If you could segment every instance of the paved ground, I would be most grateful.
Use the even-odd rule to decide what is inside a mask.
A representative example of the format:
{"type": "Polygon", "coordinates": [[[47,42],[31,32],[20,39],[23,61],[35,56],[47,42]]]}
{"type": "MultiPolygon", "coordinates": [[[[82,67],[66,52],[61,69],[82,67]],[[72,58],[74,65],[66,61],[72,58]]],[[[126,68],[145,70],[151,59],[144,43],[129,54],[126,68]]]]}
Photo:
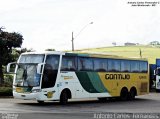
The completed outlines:
{"type": "Polygon", "coordinates": [[[156,118],[160,118],[160,93],[151,93],[148,95],[140,96],[136,97],[136,99],[132,101],[125,101],[111,100],[104,102],[99,102],[98,100],[94,99],[90,99],[78,101],[70,101],[69,104],[65,105],[61,105],[57,102],[47,102],[44,104],[39,104],[35,101],[22,100],[10,98],[0,98],[0,114],[1,112],[0,118],[7,119],[11,118],[13,119],[13,117],[16,119],[46,119],[65,119],[82,119],[89,118],[87,119],[102,118],[108,118],[106,119],[113,118],[121,119],[126,118],[138,118],[136,117],[142,118],[149,116],[153,119],[156,118]],[[142,113],[143,115],[140,114],[142,113]]]}

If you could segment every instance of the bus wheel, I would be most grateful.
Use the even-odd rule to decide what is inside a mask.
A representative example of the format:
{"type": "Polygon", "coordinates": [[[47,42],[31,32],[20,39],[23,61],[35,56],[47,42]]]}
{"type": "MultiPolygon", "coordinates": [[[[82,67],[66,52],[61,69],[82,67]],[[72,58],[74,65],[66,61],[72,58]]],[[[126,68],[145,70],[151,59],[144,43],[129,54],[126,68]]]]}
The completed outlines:
{"type": "Polygon", "coordinates": [[[67,104],[68,100],[68,95],[66,90],[65,90],[63,91],[62,92],[60,98],[60,104],[64,105],[67,104]]]}
{"type": "Polygon", "coordinates": [[[122,88],[120,95],[120,99],[123,101],[127,100],[128,98],[128,92],[127,88],[122,88]]]}
{"type": "Polygon", "coordinates": [[[44,104],[44,101],[37,100],[38,103],[40,104],[44,104]]]}
{"type": "Polygon", "coordinates": [[[98,98],[99,102],[106,102],[107,100],[107,98],[98,98]]]}
{"type": "Polygon", "coordinates": [[[129,98],[130,100],[134,100],[136,95],[136,89],[134,88],[132,88],[129,93],[129,98]]]}

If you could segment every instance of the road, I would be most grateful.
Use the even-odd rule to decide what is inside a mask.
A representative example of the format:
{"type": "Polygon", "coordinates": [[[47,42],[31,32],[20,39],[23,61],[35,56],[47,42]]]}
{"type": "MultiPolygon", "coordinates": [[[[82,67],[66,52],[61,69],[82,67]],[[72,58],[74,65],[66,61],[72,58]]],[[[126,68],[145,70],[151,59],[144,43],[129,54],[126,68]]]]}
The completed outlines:
{"type": "Polygon", "coordinates": [[[105,102],[99,102],[98,100],[94,99],[81,100],[81,101],[72,100],[66,105],[61,105],[57,102],[47,102],[44,104],[39,104],[35,101],[26,100],[22,100],[10,98],[0,98],[0,114],[1,112],[0,118],[7,119],[13,118],[17,119],[65,119],[85,119],[104,118],[108,118],[106,119],[113,118],[121,119],[126,118],[135,118],[138,116],[134,114],[142,114],[140,113],[144,114],[139,116],[143,117],[147,115],[156,118],[160,118],[160,93],[150,93],[149,95],[139,96],[137,96],[135,100],[131,101],[120,101],[113,99],[114,100],[109,100],[105,102]]]}

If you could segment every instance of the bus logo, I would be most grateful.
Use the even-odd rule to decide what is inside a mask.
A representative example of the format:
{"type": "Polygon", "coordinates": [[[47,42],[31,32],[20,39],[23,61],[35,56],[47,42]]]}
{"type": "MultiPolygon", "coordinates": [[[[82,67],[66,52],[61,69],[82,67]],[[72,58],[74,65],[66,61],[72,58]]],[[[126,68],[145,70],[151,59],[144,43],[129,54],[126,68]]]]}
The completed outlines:
{"type": "Polygon", "coordinates": [[[112,80],[113,78],[113,80],[115,79],[119,79],[122,80],[120,79],[125,80],[129,80],[130,79],[130,75],[128,74],[106,74],[105,77],[105,79],[109,80],[108,79],[112,80]]]}

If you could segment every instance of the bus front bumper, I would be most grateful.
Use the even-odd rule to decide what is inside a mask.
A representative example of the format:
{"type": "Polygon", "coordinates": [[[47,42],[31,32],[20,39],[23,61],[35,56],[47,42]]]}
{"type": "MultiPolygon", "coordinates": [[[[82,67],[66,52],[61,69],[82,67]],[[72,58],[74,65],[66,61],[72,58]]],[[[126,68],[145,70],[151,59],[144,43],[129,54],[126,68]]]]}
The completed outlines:
{"type": "Polygon", "coordinates": [[[13,97],[18,99],[31,100],[39,100],[39,93],[21,93],[13,92],[13,97]]]}

